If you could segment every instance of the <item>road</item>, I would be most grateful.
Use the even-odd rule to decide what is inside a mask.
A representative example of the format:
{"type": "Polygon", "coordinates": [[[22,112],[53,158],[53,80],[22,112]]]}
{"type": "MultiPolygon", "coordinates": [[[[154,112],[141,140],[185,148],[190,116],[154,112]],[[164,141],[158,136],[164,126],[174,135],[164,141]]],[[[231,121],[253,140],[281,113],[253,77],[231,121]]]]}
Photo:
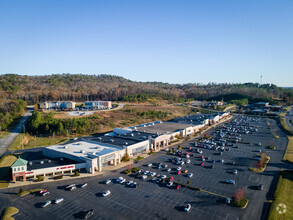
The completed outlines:
{"type": "Polygon", "coordinates": [[[20,133],[22,132],[24,126],[28,119],[32,114],[33,110],[33,106],[28,106],[28,108],[26,112],[22,118],[21,118],[19,122],[10,134],[5,137],[0,139],[0,158],[6,152],[9,147],[20,133]]]}

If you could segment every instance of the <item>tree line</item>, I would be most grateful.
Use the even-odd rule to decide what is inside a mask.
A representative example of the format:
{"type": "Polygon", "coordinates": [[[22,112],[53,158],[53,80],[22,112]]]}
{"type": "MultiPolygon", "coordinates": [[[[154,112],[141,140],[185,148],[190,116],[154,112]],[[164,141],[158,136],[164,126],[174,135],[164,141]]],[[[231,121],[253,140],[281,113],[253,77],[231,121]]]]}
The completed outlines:
{"type": "Polygon", "coordinates": [[[0,103],[0,131],[2,130],[6,130],[13,122],[21,117],[25,112],[27,107],[27,103],[24,101],[20,99],[14,101],[12,100],[2,100],[0,103]]]}
{"type": "Polygon", "coordinates": [[[76,133],[81,134],[86,133],[87,130],[90,126],[89,120],[88,118],[84,118],[62,119],[58,119],[54,118],[54,114],[52,113],[48,113],[47,115],[43,116],[40,112],[36,111],[34,111],[28,122],[26,126],[26,131],[31,134],[34,135],[43,134],[47,135],[58,134],[56,135],[74,134],[76,133]]]}

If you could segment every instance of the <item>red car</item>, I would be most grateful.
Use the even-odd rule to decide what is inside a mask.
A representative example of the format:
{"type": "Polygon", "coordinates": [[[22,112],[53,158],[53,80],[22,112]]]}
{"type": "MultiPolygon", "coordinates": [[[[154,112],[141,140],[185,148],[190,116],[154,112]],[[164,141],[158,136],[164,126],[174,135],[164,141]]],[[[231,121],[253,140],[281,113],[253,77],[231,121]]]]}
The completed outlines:
{"type": "Polygon", "coordinates": [[[201,156],[202,160],[204,157],[205,156],[201,156]]]}
{"type": "Polygon", "coordinates": [[[203,161],[200,165],[201,166],[205,165],[204,164],[203,161]]]}
{"type": "Polygon", "coordinates": [[[175,178],[172,176],[171,177],[170,176],[168,180],[171,181],[175,178]]]}
{"type": "Polygon", "coordinates": [[[176,189],[178,189],[182,186],[180,185],[178,185],[177,184],[176,189]]]}
{"type": "Polygon", "coordinates": [[[38,193],[41,194],[42,194],[48,191],[46,190],[42,190],[38,193]]]}
{"type": "Polygon", "coordinates": [[[178,170],[177,175],[181,174],[181,171],[179,171],[178,170]]]}
{"type": "Polygon", "coordinates": [[[187,152],[186,151],[186,155],[189,155],[191,153],[187,152]]]}

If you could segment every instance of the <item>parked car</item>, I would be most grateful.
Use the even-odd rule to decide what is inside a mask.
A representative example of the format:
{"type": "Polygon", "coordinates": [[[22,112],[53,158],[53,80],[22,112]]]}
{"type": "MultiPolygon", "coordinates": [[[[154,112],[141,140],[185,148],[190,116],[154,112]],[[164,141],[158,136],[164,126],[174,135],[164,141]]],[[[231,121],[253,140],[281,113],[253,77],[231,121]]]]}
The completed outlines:
{"type": "Polygon", "coordinates": [[[191,204],[187,204],[184,208],[185,213],[186,212],[189,212],[191,208],[191,204]]]}
{"type": "Polygon", "coordinates": [[[82,219],[86,219],[93,215],[94,214],[94,210],[92,209],[83,213],[83,216],[81,216],[82,219]]]}
{"type": "Polygon", "coordinates": [[[178,184],[176,187],[176,189],[180,189],[181,185],[178,184]]]}
{"type": "Polygon", "coordinates": [[[72,191],[76,189],[76,186],[73,186],[67,190],[72,191]]]}
{"type": "Polygon", "coordinates": [[[146,165],[149,167],[151,167],[153,165],[150,163],[146,165]]]}
{"type": "Polygon", "coordinates": [[[183,168],[180,167],[177,167],[176,170],[179,171],[183,168]]]}
{"type": "Polygon", "coordinates": [[[101,194],[103,195],[101,196],[105,197],[111,194],[110,190],[107,190],[101,194]]]}
{"type": "Polygon", "coordinates": [[[63,202],[65,200],[63,198],[59,198],[55,200],[54,199],[54,204],[57,204],[63,202]]]}
{"type": "Polygon", "coordinates": [[[41,196],[45,196],[51,193],[47,191],[43,193],[42,192],[41,196]]]}
{"type": "Polygon", "coordinates": [[[261,184],[258,186],[258,190],[264,191],[263,190],[263,184],[261,184]]]}
{"type": "Polygon", "coordinates": [[[105,184],[110,184],[111,183],[111,179],[106,179],[105,182],[105,184]]]}
{"type": "Polygon", "coordinates": [[[235,175],[239,172],[236,170],[237,169],[233,170],[233,174],[235,174],[235,175]]]}
{"type": "Polygon", "coordinates": [[[189,173],[188,176],[190,179],[193,175],[193,173],[189,173]]]}
{"type": "Polygon", "coordinates": [[[42,190],[38,193],[41,194],[42,194],[48,191],[46,190],[42,190]]]}
{"type": "Polygon", "coordinates": [[[235,184],[236,183],[235,180],[231,180],[230,178],[230,180],[226,180],[225,182],[231,184],[235,184]]]}
{"type": "Polygon", "coordinates": [[[230,198],[226,198],[226,204],[230,204],[231,200],[230,198]]]}
{"type": "Polygon", "coordinates": [[[186,169],[181,172],[186,173],[189,171],[186,169]]]}
{"type": "Polygon", "coordinates": [[[72,183],[67,185],[66,184],[65,188],[68,189],[76,185],[72,183]]]}
{"type": "Polygon", "coordinates": [[[173,182],[171,181],[167,183],[167,187],[171,187],[173,184],[173,182]]]}
{"type": "Polygon", "coordinates": [[[145,179],[147,178],[147,175],[141,175],[143,176],[140,178],[145,179]]]}
{"type": "Polygon", "coordinates": [[[167,172],[170,172],[171,170],[171,168],[166,169],[167,172]]]}
{"type": "Polygon", "coordinates": [[[43,208],[44,208],[51,204],[51,200],[49,200],[47,201],[40,206],[43,208]]]}
{"type": "Polygon", "coordinates": [[[199,164],[201,165],[199,166],[204,166],[204,162],[203,162],[199,164]]]}
{"type": "Polygon", "coordinates": [[[181,173],[180,169],[178,172],[177,170],[177,175],[181,174],[181,173]]]}
{"type": "Polygon", "coordinates": [[[87,183],[84,183],[80,185],[80,188],[83,188],[87,186],[87,183]]]}

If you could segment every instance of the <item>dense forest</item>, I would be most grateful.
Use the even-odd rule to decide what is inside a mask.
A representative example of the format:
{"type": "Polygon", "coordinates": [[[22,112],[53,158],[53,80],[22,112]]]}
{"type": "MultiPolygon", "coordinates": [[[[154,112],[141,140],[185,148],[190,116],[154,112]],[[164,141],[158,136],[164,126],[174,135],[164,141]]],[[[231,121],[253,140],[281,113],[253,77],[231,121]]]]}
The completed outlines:
{"type": "Polygon", "coordinates": [[[122,77],[110,75],[93,75],[71,74],[61,74],[38,76],[31,76],[11,74],[0,75],[0,95],[2,100],[12,100],[21,99],[30,104],[34,104],[41,101],[60,100],[72,100],[76,101],[95,100],[102,100],[141,101],[145,101],[149,97],[160,97],[167,100],[172,100],[181,102],[193,99],[206,100],[211,98],[221,100],[223,95],[234,94],[239,94],[251,99],[260,100],[264,99],[268,100],[277,99],[289,103],[293,103],[293,90],[289,89],[283,89],[272,84],[245,83],[241,84],[236,84],[224,83],[218,84],[214,83],[204,84],[196,83],[182,84],[172,84],[157,82],[137,82],[126,79],[122,77]]]}

